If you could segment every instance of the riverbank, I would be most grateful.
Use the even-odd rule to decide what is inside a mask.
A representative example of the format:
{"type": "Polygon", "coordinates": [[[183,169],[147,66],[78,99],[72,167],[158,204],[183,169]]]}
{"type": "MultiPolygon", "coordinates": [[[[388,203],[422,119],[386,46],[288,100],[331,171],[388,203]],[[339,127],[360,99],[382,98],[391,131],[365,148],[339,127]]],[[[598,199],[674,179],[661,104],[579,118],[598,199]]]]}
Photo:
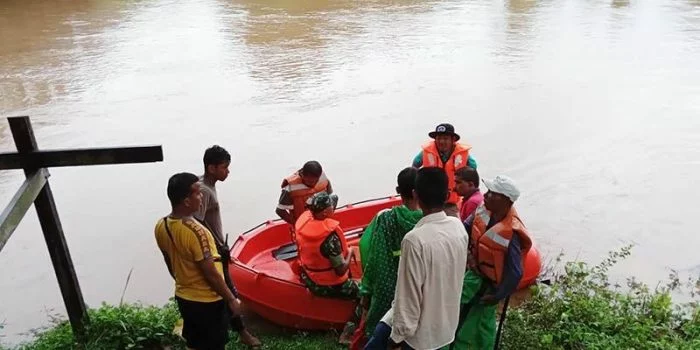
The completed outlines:
{"type": "MultiPolygon", "coordinates": [[[[696,299],[700,292],[700,278],[683,281],[673,274],[668,282],[653,289],[630,278],[626,286],[612,284],[608,279],[608,270],[631,253],[628,247],[618,252],[612,252],[606,260],[594,266],[578,261],[564,263],[560,274],[555,277],[551,286],[540,285],[532,288],[532,297],[507,312],[502,349],[548,348],[553,349],[600,349],[615,348],[700,349],[700,308],[696,299]],[[682,304],[673,304],[670,294],[682,292],[690,296],[690,301],[682,304]]],[[[97,309],[90,309],[91,322],[87,349],[183,349],[183,343],[172,331],[180,315],[172,301],[161,307],[127,304],[116,306],[104,305],[97,309]]],[[[256,329],[265,344],[264,349],[297,349],[310,350],[345,349],[337,341],[338,336],[335,332],[312,333],[284,330],[256,329]]],[[[35,341],[12,348],[18,350],[73,349],[70,326],[64,321],[36,336],[35,341]]],[[[245,349],[233,340],[227,349],[245,349]]]]}

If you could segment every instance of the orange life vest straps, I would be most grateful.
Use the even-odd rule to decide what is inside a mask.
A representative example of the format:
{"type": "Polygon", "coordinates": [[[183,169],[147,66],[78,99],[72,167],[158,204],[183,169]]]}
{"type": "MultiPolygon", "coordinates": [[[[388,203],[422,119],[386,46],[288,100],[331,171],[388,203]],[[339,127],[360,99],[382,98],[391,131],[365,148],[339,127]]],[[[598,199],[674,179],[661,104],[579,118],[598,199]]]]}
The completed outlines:
{"type": "Polygon", "coordinates": [[[520,219],[515,209],[513,207],[505,218],[488,229],[486,229],[491,217],[491,213],[482,205],[476,211],[472,228],[470,243],[470,253],[475,258],[471,260],[476,264],[470,267],[476,269],[484,276],[496,284],[500,283],[502,279],[504,266],[504,261],[513,235],[517,234],[519,239],[523,262],[527,253],[532,246],[532,241],[527,230],[520,219]]]}
{"type": "Polygon", "coordinates": [[[440,167],[444,169],[448,177],[448,182],[449,196],[446,203],[457,205],[461,197],[455,192],[455,171],[461,168],[468,166],[469,153],[471,146],[464,144],[456,143],[453,151],[446,163],[443,162],[434,140],[422,145],[423,152],[422,167],[440,167]]]}
{"type": "Polygon", "coordinates": [[[326,285],[330,286],[344,283],[349,277],[348,272],[340,276],[337,275],[329,259],[323,256],[321,252],[321,246],[332,232],[336,232],[341,240],[342,250],[342,255],[345,257],[348,253],[347,243],[343,231],[339,226],[339,222],[332,219],[318,220],[314,219],[310,211],[307,210],[300,216],[295,225],[295,233],[299,259],[302,267],[312,281],[319,285],[326,285]]]}
{"type": "Polygon", "coordinates": [[[292,215],[294,220],[296,221],[306,209],[306,200],[316,193],[327,190],[328,185],[328,181],[324,173],[314,187],[310,188],[303,183],[298,171],[288,177],[282,182],[282,187],[288,186],[290,195],[292,199],[293,205],[292,215]]]}

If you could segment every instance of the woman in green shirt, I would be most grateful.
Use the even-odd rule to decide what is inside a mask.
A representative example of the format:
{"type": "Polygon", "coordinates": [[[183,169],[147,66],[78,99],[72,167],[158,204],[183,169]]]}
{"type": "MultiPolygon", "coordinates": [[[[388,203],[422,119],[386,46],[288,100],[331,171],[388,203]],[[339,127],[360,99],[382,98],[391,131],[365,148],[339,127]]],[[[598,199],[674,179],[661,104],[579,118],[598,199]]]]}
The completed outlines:
{"type": "Polygon", "coordinates": [[[417,169],[410,167],[402,170],[399,174],[397,179],[398,185],[396,189],[403,201],[402,205],[378,213],[365,230],[360,243],[360,251],[363,268],[363,277],[360,290],[365,317],[364,327],[361,331],[367,337],[371,336],[377,324],[390,308],[394,297],[401,243],[404,237],[416,224],[423,217],[413,193],[417,169]]]}

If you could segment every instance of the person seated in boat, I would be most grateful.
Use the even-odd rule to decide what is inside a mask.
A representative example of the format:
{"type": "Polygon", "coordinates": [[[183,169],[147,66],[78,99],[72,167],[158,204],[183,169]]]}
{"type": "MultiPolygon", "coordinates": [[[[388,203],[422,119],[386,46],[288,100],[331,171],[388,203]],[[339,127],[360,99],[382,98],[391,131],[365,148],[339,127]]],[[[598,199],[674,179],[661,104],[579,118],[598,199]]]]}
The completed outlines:
{"type": "Polygon", "coordinates": [[[523,275],[524,267],[524,259],[532,245],[530,235],[513,206],[514,202],[519,198],[520,192],[513,180],[505,176],[498,176],[492,180],[485,180],[484,183],[488,190],[484,195],[484,203],[465,222],[465,227],[470,236],[469,247],[468,269],[465,275],[461,297],[460,317],[455,339],[450,349],[493,349],[496,335],[496,312],[498,302],[515,292],[523,275]]]}
{"type": "Polygon", "coordinates": [[[479,176],[477,171],[470,167],[465,167],[455,171],[455,190],[462,198],[460,206],[459,215],[460,220],[465,221],[483,202],[483,196],[479,189],[479,176]]]}
{"type": "Polygon", "coordinates": [[[422,150],[416,155],[411,165],[416,168],[429,167],[440,167],[444,169],[448,176],[449,195],[445,205],[445,212],[450,216],[458,217],[458,203],[460,198],[455,189],[455,171],[468,166],[474,169],[478,168],[474,158],[470,155],[471,145],[458,143],[460,135],[455,132],[454,126],[448,123],[442,123],[437,126],[436,129],[427,135],[434,140],[425,143],[422,147],[422,150]]]}
{"type": "Polygon", "coordinates": [[[356,299],[360,291],[357,283],[349,278],[351,258],[355,255],[354,248],[348,247],[345,236],[337,221],[331,218],[337,204],[337,196],[322,191],[310,198],[307,210],[296,221],[294,235],[301,267],[301,279],[312,293],[318,296],[340,298],[356,299]]]}
{"type": "Polygon", "coordinates": [[[281,193],[276,211],[276,214],[283,220],[293,226],[296,221],[305,210],[308,199],[315,194],[321,192],[332,194],[333,192],[330,182],[323,171],[322,167],[318,161],[309,161],[304,164],[302,168],[284,179],[281,185],[281,193]]]}
{"type": "Polygon", "coordinates": [[[350,348],[360,349],[364,347],[364,341],[371,336],[378,323],[390,308],[394,295],[402,240],[407,233],[412,230],[423,215],[416,198],[413,193],[415,186],[415,181],[418,170],[409,166],[398,173],[396,191],[401,196],[402,204],[379,212],[373,219],[364,231],[360,243],[360,253],[363,270],[363,274],[360,292],[364,314],[363,320],[354,338],[358,345],[350,348]]]}

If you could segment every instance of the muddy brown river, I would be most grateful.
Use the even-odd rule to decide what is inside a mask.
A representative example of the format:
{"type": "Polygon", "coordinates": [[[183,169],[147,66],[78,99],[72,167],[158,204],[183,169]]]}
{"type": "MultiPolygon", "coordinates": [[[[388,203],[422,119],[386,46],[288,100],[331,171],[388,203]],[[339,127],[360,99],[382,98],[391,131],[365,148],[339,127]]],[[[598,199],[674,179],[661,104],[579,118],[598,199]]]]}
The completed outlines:
{"type": "MultiPolygon", "coordinates": [[[[482,176],[508,175],[517,180],[523,191],[517,206],[544,255],[551,258],[563,251],[567,257],[597,262],[609,251],[633,243],[633,255],[613,271],[615,280],[634,275],[654,286],[674,269],[685,275],[700,275],[700,236],[694,223],[699,214],[700,180],[700,0],[393,0],[352,1],[348,0],[208,0],[64,1],[4,0],[0,6],[0,152],[15,151],[5,116],[31,115],[40,148],[57,148],[163,144],[165,161],[161,163],[52,169],[50,180],[86,302],[95,307],[101,302],[118,303],[129,271],[133,271],[124,299],[162,305],[174,289],[153,240],[153,225],[170,209],[165,193],[167,178],[176,171],[201,172],[203,150],[214,143],[228,148],[234,157],[230,179],[218,186],[225,230],[233,236],[273,216],[281,179],[309,159],[320,160],[344,204],[392,193],[397,172],[409,164],[435,124],[449,120],[472,146],[482,176]]],[[[61,296],[33,209],[0,254],[0,342],[20,342],[29,329],[46,325],[51,314],[64,314],[61,296]]],[[[0,176],[0,207],[4,207],[23,181],[22,171],[1,171],[0,176]]]]}

